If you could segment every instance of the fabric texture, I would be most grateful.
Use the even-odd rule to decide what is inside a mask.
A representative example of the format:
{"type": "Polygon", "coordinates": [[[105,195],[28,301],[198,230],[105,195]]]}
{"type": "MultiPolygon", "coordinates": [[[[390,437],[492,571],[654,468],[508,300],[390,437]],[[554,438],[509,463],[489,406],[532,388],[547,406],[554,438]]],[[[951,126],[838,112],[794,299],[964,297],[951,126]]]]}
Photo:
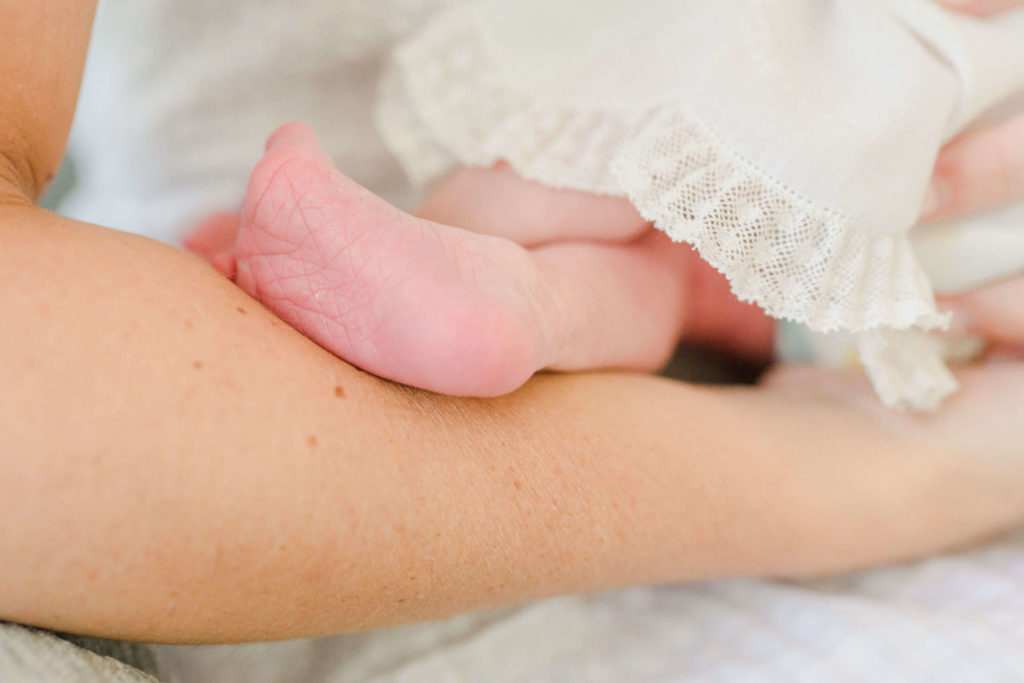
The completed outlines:
{"type": "Polygon", "coordinates": [[[75,644],[52,633],[8,623],[0,622],[0,682],[13,683],[157,683],[156,678],[114,657],[122,657],[144,665],[151,672],[156,665],[151,653],[142,646],[106,641],[109,654],[100,654],[75,644]]]}
{"type": "MultiPolygon", "coordinates": [[[[931,410],[957,386],[942,362],[940,347],[908,332],[944,329],[948,318],[937,309],[932,287],[909,239],[940,147],[983,115],[1024,91],[1024,11],[986,22],[945,11],[929,0],[726,0],[706,2],[603,0],[484,0],[445,14],[397,49],[378,111],[380,129],[412,178],[425,183],[457,164],[487,166],[504,159],[524,176],[552,186],[628,197],[644,216],[676,241],[688,242],[727,277],[739,299],[754,302],[775,317],[801,323],[818,332],[859,332],[862,358],[881,396],[889,405],[931,410]]],[[[1024,270],[1024,254],[1014,264],[1024,270]]]]}

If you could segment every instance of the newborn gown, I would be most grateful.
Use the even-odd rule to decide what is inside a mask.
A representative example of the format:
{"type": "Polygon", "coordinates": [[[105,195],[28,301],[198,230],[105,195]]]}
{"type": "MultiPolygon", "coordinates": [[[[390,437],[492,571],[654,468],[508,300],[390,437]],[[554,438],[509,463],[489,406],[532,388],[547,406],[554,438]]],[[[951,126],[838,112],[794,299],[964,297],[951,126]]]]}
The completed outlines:
{"type": "MultiPolygon", "coordinates": [[[[79,182],[60,210],[76,217],[174,242],[208,212],[238,205],[267,133],[288,118],[307,120],[343,172],[408,209],[417,199],[373,128],[373,105],[382,64],[395,55],[379,107],[392,144],[418,178],[432,177],[458,159],[481,164],[505,156],[525,174],[557,184],[630,195],[661,226],[693,241],[731,275],[738,290],[825,326],[937,320],[926,281],[905,245],[937,146],[1019,82],[1021,15],[990,23],[953,19],[921,2],[885,3],[874,0],[697,0],[610,2],[587,0],[480,4],[448,0],[102,0],[71,150],[79,182]],[[845,268],[829,256],[859,245],[879,250],[845,268]],[[862,281],[903,287],[856,296],[862,281]]],[[[247,646],[153,648],[164,681],[228,683],[398,681],[769,683],[848,681],[1024,681],[1024,539],[1018,536],[960,554],[818,582],[727,580],[562,597],[525,606],[367,634],[247,646]]],[[[995,215],[961,232],[964,247],[996,245],[1008,273],[1020,266],[1020,228],[995,215]]],[[[960,259],[930,255],[928,262],[954,273],[968,255],[950,238],[960,259]]],[[[11,629],[0,625],[0,646],[11,629]]]]}
{"type": "Polygon", "coordinates": [[[504,159],[526,177],[551,186],[628,197],[644,217],[675,240],[689,243],[728,278],[735,294],[773,315],[822,333],[841,331],[854,334],[862,361],[881,397],[891,406],[933,410],[955,388],[955,380],[943,363],[941,339],[923,334],[948,324],[933,298],[934,283],[956,288],[1024,270],[1024,213],[1019,208],[979,219],[977,231],[968,224],[921,231],[928,257],[922,261],[910,232],[916,223],[937,154],[944,143],[973,126],[989,125],[1021,108],[1024,91],[1024,11],[987,21],[948,12],[930,0],[721,0],[706,2],[670,0],[485,0],[447,13],[401,47],[384,82],[379,118],[385,138],[414,180],[430,181],[457,164],[485,166],[504,159]]]}

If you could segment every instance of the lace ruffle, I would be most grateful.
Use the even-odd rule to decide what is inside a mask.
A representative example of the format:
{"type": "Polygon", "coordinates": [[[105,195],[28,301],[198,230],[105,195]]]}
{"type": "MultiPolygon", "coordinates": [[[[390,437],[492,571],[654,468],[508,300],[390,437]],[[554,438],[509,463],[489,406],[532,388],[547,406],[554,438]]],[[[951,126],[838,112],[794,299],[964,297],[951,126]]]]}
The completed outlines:
{"type": "Polygon", "coordinates": [[[857,345],[863,365],[876,391],[884,403],[892,408],[925,411],[936,411],[945,399],[959,388],[958,382],[944,361],[945,345],[941,339],[917,330],[875,330],[858,335],[857,345]]]}
{"type": "MultiPolygon", "coordinates": [[[[760,305],[771,316],[804,324],[817,331],[928,330],[946,327],[949,318],[938,311],[930,284],[913,253],[907,235],[871,233],[844,216],[806,200],[735,151],[682,102],[664,102],[642,109],[580,106],[537,100],[504,74],[501,64],[491,55],[472,11],[463,10],[441,18],[397,51],[383,83],[377,121],[385,139],[413,179],[424,183],[444,173],[455,163],[487,167],[502,159],[525,177],[555,187],[628,197],[642,215],[674,240],[693,244],[702,257],[727,277],[737,298],[760,305]]],[[[938,349],[918,343],[904,346],[905,337],[897,335],[862,344],[863,360],[881,396],[889,405],[931,409],[956,387],[938,349]]]]}

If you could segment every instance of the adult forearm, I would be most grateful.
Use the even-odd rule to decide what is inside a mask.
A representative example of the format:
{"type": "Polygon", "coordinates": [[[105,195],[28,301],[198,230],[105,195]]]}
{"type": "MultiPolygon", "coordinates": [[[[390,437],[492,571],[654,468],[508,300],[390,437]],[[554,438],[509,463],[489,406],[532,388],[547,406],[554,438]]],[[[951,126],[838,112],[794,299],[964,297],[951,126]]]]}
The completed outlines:
{"type": "Polygon", "coordinates": [[[928,500],[963,474],[940,458],[896,458],[900,442],[853,413],[745,392],[701,390],[653,378],[605,375],[541,377],[513,396],[493,401],[460,400],[414,392],[367,376],[312,345],[198,260],[177,250],[26,207],[0,209],[0,306],[5,315],[0,347],[0,617],[74,631],[145,640],[206,641],[282,638],[359,629],[517,602],[541,596],[633,584],[732,574],[788,574],[836,570],[923,551],[979,531],[928,500]]]}

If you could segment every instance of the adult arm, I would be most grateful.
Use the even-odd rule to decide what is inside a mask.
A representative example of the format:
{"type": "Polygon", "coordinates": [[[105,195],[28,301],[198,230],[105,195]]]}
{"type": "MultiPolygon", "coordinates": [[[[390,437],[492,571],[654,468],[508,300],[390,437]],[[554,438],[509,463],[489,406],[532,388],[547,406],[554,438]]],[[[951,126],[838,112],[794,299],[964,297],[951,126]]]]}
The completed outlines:
{"type": "Polygon", "coordinates": [[[636,375],[541,376],[519,393],[497,401],[460,400],[414,392],[365,375],[317,348],[194,257],[147,240],[61,218],[34,207],[0,208],[0,306],[6,320],[0,340],[0,617],[67,630],[132,639],[193,642],[293,637],[375,627],[568,592],[733,574],[793,575],[834,571],[926,552],[1006,525],[1019,516],[1020,467],[979,465],[962,448],[954,452],[924,437],[917,428],[827,399],[703,389],[636,375]]]}
{"type": "MultiPolygon", "coordinates": [[[[0,618],[108,637],[185,642],[284,638],[374,627],[558,594],[631,584],[737,574],[793,575],[833,571],[922,553],[986,533],[1020,519],[1020,466],[971,459],[976,446],[929,436],[942,433],[825,397],[698,389],[653,378],[607,375],[545,376],[511,397],[487,403],[415,393],[365,375],[317,348],[195,258],[151,241],[55,216],[31,204],[60,157],[88,30],[89,2],[0,0],[4,42],[0,115],[0,198],[0,473],[0,618]]],[[[992,437],[1016,435],[1020,421],[994,409],[992,437]]],[[[961,405],[978,406],[968,390],[961,405]]]]}

